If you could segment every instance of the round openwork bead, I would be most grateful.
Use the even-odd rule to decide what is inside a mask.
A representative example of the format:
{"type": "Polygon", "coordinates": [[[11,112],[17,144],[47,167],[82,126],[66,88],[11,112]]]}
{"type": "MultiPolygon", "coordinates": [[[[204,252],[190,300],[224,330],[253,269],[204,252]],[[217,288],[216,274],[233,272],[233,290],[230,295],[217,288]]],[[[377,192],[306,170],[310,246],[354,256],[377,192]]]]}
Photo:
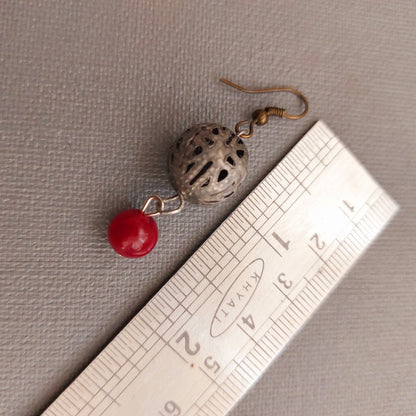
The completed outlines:
{"type": "Polygon", "coordinates": [[[169,174],[171,182],[176,191],[183,196],[185,200],[197,204],[213,204],[224,200],[232,195],[245,177],[247,172],[248,152],[246,147],[242,140],[229,129],[220,125],[211,123],[206,123],[193,126],[181,136],[173,147],[169,156],[169,174]]]}

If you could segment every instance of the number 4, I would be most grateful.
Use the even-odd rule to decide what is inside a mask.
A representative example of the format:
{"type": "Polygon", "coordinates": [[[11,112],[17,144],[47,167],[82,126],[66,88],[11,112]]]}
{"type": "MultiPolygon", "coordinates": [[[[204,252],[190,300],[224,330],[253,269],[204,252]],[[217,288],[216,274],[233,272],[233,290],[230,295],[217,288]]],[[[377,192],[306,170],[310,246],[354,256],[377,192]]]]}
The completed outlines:
{"type": "Polygon", "coordinates": [[[254,330],[255,328],[255,326],[253,318],[251,314],[246,317],[242,317],[242,322],[247,325],[250,329],[254,330]]]}

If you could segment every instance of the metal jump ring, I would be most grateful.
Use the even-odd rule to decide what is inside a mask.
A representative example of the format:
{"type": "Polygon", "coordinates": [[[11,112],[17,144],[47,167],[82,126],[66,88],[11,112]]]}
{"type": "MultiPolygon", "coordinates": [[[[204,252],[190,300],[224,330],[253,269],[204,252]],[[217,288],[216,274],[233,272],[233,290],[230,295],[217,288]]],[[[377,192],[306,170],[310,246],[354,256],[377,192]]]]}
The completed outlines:
{"type": "Polygon", "coordinates": [[[141,210],[146,215],[150,217],[155,217],[161,215],[172,215],[180,212],[183,208],[184,204],[184,198],[180,195],[175,195],[171,197],[167,198],[163,198],[157,195],[153,195],[148,197],[145,202],[141,210]],[[179,207],[166,210],[165,207],[165,203],[169,203],[179,199],[179,207]],[[153,201],[157,202],[155,210],[150,212],[146,212],[146,210],[153,201]]]}

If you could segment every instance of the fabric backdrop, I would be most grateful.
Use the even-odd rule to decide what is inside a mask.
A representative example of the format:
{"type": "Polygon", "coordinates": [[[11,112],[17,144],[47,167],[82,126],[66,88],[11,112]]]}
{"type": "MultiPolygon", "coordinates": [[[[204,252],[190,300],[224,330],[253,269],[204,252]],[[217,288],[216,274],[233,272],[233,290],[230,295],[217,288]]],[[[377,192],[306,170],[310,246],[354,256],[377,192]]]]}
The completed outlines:
{"type": "Polygon", "coordinates": [[[14,0],[0,3],[0,76],[1,200],[0,219],[1,300],[0,367],[1,415],[38,415],[158,289],[317,119],[324,119],[402,207],[393,222],[248,395],[232,410],[231,415],[414,415],[416,406],[415,205],[416,4],[414,0],[306,1],[234,1],[14,0]],[[188,206],[181,216],[159,219],[160,238],[156,251],[141,260],[129,260],[115,256],[105,239],[109,219],[123,208],[141,204],[150,193],[171,194],[166,172],[166,157],[169,146],[186,128],[198,122],[215,121],[231,127],[258,106],[288,104],[296,110],[296,101],[280,95],[248,96],[218,83],[221,76],[254,88],[283,84],[299,88],[310,99],[310,115],[299,121],[273,120],[249,142],[250,160],[248,177],[237,196],[217,207],[188,206]]]}

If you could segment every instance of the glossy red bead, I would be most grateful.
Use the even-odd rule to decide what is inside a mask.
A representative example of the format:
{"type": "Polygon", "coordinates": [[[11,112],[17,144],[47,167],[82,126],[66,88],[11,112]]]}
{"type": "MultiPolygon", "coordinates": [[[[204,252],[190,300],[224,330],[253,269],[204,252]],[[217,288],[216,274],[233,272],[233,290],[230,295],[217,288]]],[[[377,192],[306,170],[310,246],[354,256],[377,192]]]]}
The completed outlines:
{"type": "Polygon", "coordinates": [[[111,245],[116,252],[122,256],[131,258],[135,258],[144,256],[152,250],[156,244],[158,239],[158,230],[157,225],[154,219],[146,215],[141,211],[137,209],[129,209],[118,214],[110,223],[108,231],[108,238],[111,245]]]}

